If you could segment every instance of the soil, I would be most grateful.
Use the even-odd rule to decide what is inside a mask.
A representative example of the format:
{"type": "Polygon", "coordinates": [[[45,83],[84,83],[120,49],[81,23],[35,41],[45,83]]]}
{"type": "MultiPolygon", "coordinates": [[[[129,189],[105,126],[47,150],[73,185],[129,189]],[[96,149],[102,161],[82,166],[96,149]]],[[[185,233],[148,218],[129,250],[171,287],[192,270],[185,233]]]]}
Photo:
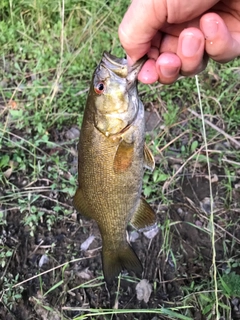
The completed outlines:
{"type": "MultiPolygon", "coordinates": [[[[0,308],[0,319],[13,320],[40,319],[72,319],[83,314],[85,309],[96,309],[118,307],[118,309],[142,309],[180,306],[186,294],[186,288],[212,280],[212,246],[209,228],[209,184],[207,167],[203,165],[196,170],[188,168],[180,177],[172,193],[168,195],[172,202],[168,207],[156,201],[151,204],[155,209],[160,228],[156,236],[149,240],[143,233],[137,233],[129,226],[129,234],[132,240],[134,235],[139,236],[132,244],[144,267],[143,279],[147,279],[152,287],[151,297],[145,301],[137,299],[136,286],[139,280],[124,273],[121,277],[118,296],[114,295],[118,282],[109,293],[102,278],[101,253],[101,238],[96,223],[83,217],[72,208],[72,215],[65,216],[63,209],[72,207],[72,199],[64,193],[40,190],[35,205],[50,214],[54,215],[53,208],[57,202],[62,208],[56,221],[49,229],[45,214],[31,236],[30,228],[23,223],[24,212],[20,212],[18,207],[7,209],[6,221],[0,227],[2,245],[14,251],[13,255],[7,259],[7,264],[0,268],[0,276],[2,288],[0,308]],[[81,246],[91,235],[93,240],[86,250],[81,250],[81,246]],[[12,295],[11,307],[6,307],[4,297],[12,295]],[[7,288],[3,278],[11,279],[13,286],[7,288]],[[22,295],[14,297],[18,292],[22,295]]],[[[239,258],[240,229],[239,224],[239,189],[233,194],[231,204],[226,209],[226,190],[221,182],[222,170],[216,164],[211,167],[211,174],[218,177],[213,186],[216,234],[215,243],[217,265],[219,272],[227,267],[227,261],[232,257],[239,258]]],[[[135,313],[115,316],[116,319],[168,319],[167,316],[135,313]]],[[[193,319],[207,319],[197,303],[187,314],[193,319]]],[[[24,177],[12,177],[12,182],[21,192],[28,189],[18,184],[24,177]]],[[[59,132],[52,132],[51,137],[54,142],[59,142],[59,132]]],[[[31,188],[44,186],[43,180],[32,183],[31,188]]],[[[1,186],[1,194],[4,195],[9,185],[1,186]]],[[[238,319],[239,311],[236,307],[233,319],[238,319]]],[[[77,160],[73,157],[70,162],[71,166],[77,160]]],[[[65,152],[59,144],[59,152],[65,152]]],[[[240,274],[240,269],[236,266],[235,271],[240,274]]],[[[173,164],[170,156],[168,166],[173,164]]],[[[70,129],[66,128],[63,138],[70,129]]],[[[76,142],[71,146],[76,150],[76,142]]],[[[0,209],[4,212],[5,208],[3,205],[0,209]]],[[[96,319],[104,319],[99,315],[96,319]]],[[[158,192],[162,193],[160,186],[158,192]]]]}

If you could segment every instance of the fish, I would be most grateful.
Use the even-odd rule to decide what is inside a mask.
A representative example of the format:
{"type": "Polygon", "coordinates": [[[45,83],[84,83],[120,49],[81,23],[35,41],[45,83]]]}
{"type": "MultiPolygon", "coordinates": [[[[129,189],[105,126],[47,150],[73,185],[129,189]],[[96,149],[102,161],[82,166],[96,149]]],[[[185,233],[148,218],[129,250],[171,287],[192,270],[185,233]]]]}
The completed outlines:
{"type": "Polygon", "coordinates": [[[122,270],[132,271],[137,275],[141,275],[143,269],[140,260],[127,240],[127,227],[128,223],[138,230],[145,230],[156,224],[156,216],[152,208],[141,195],[143,175],[145,168],[153,170],[155,165],[154,158],[151,152],[145,143],[145,130],[144,107],[138,96],[137,87],[137,77],[146,58],[142,58],[129,68],[126,59],[116,57],[105,51],[102,58],[93,75],[84,113],[78,146],[78,187],[73,200],[73,205],[83,216],[95,220],[99,228],[102,240],[102,265],[104,278],[107,284],[111,284],[122,270]]]}

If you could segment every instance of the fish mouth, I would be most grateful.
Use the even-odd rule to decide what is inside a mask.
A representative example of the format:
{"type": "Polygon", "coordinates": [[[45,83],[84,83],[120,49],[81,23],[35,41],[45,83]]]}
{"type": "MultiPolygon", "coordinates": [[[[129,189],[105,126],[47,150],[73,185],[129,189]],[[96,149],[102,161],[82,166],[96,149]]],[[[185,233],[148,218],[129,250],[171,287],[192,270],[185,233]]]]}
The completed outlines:
{"type": "Polygon", "coordinates": [[[127,63],[127,59],[123,58],[118,58],[107,52],[104,52],[103,57],[101,63],[102,66],[107,69],[110,70],[118,76],[127,80],[129,90],[133,83],[134,84],[137,79],[138,74],[140,71],[143,65],[146,61],[147,60],[147,56],[146,55],[137,61],[130,67],[129,67],[127,63]]]}
{"type": "Polygon", "coordinates": [[[126,78],[128,74],[127,60],[123,58],[118,58],[114,56],[107,52],[104,52],[101,62],[101,65],[108,70],[110,70],[118,76],[122,78],[126,78]]]}

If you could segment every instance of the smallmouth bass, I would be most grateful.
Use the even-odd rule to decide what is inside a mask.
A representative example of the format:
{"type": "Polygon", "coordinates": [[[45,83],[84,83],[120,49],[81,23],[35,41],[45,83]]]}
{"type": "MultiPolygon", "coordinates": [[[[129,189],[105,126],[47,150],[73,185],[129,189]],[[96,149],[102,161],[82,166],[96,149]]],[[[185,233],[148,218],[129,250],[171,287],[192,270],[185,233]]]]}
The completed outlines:
{"type": "Polygon", "coordinates": [[[138,96],[137,89],[137,75],[146,59],[139,60],[128,70],[126,59],[119,59],[105,52],[100,63],[94,72],[87,100],[78,146],[78,181],[79,185],[73,200],[74,206],[83,216],[93,219],[97,222],[102,238],[102,262],[105,281],[110,284],[119,273],[124,269],[140,274],[142,270],[142,265],[134,251],[127,241],[126,232],[128,222],[138,230],[147,228],[155,224],[155,214],[147,202],[141,196],[144,167],[153,170],[155,165],[153,155],[144,143],[145,131],[144,108],[138,96]]]}

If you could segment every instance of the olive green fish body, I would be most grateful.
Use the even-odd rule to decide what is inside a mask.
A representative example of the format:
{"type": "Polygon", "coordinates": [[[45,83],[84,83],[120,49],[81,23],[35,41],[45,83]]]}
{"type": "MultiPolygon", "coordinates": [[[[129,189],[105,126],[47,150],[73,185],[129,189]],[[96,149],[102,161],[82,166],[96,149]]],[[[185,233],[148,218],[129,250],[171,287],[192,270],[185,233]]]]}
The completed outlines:
{"type": "Polygon", "coordinates": [[[143,269],[138,258],[129,245],[126,238],[126,227],[130,220],[135,227],[139,229],[152,225],[155,221],[155,216],[148,204],[141,198],[142,180],[145,165],[153,166],[153,159],[144,144],[144,108],[137,95],[136,86],[136,79],[137,73],[132,76],[127,72],[125,60],[118,60],[115,66],[112,56],[104,54],[103,60],[110,59],[110,64],[108,61],[99,66],[94,75],[87,102],[78,147],[79,156],[78,165],[78,178],[79,186],[74,199],[74,205],[84,216],[94,219],[98,224],[102,238],[103,249],[102,254],[104,277],[109,284],[122,269],[132,270],[139,274],[143,269]],[[107,81],[112,77],[117,77],[114,81],[107,81]],[[102,93],[102,88],[102,83],[105,89],[102,93]],[[119,68],[113,71],[113,67],[119,68]],[[116,93],[116,97],[111,96],[116,93]],[[123,67],[120,66],[123,61],[123,67]],[[98,102],[103,98],[102,102],[98,102]]]}

